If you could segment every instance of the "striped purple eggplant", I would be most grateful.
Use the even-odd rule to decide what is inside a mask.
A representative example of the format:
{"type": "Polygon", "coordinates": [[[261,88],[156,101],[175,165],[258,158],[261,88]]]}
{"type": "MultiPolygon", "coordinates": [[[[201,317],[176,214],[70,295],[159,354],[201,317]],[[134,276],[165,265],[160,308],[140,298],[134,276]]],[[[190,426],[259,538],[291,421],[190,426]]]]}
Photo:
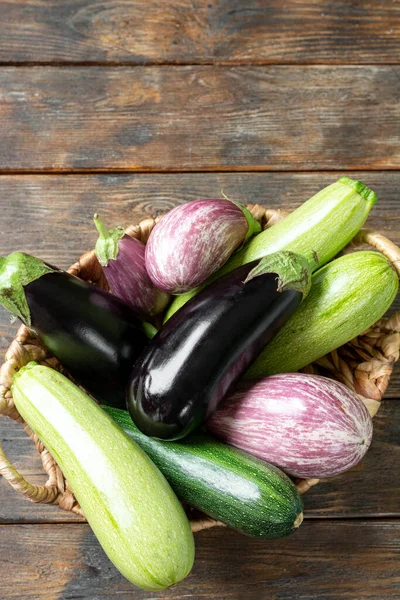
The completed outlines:
{"type": "Polygon", "coordinates": [[[164,310],[170,299],[169,295],[155,287],[148,275],[145,264],[145,245],[125,234],[122,226],[112,230],[107,229],[98,214],[94,214],[94,222],[99,233],[99,237],[96,244],[96,254],[108,283],[112,294],[116,295],[127,303],[134,309],[138,316],[146,319],[150,318],[164,310]]]}
{"type": "Polygon", "coordinates": [[[172,294],[179,294],[191,290],[203,282],[226,262],[235,250],[254,234],[260,231],[260,225],[246,208],[227,199],[200,199],[178,206],[166,214],[153,229],[146,246],[146,268],[151,279],[157,287],[172,294]]]}
{"type": "Polygon", "coordinates": [[[257,457],[276,465],[288,474],[302,478],[324,478],[333,476],[348,470],[362,459],[369,447],[372,436],[372,420],[367,409],[359,398],[342,384],[324,377],[297,373],[287,373],[266,378],[253,384],[249,382],[244,383],[229,397],[222,404],[207,423],[207,429],[220,439],[257,457]]]}

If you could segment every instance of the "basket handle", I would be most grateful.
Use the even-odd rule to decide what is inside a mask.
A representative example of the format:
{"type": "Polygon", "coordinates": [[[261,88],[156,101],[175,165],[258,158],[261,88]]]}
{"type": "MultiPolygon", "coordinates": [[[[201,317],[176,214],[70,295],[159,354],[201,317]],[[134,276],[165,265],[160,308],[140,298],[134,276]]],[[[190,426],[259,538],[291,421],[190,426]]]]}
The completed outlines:
{"type": "Polygon", "coordinates": [[[7,415],[12,419],[23,424],[26,432],[33,441],[40,455],[43,467],[48,476],[48,480],[45,485],[34,485],[28,482],[18,471],[7,457],[1,444],[0,445],[0,473],[16,491],[20,493],[33,502],[40,503],[54,503],[56,502],[60,492],[58,484],[60,479],[57,476],[57,466],[49,453],[37,437],[16,411],[7,415]]]}
{"type": "Polygon", "coordinates": [[[361,229],[352,241],[350,246],[356,247],[367,244],[381,252],[391,263],[400,278],[400,248],[386,237],[381,234],[369,229],[361,229]]]}
{"type": "Polygon", "coordinates": [[[43,468],[48,477],[47,482],[43,485],[35,485],[28,482],[19,472],[7,457],[1,444],[0,445],[0,474],[7,480],[11,487],[34,503],[57,504],[64,510],[73,512],[78,515],[83,516],[83,512],[72,493],[69,487],[65,485],[63,476],[58,466],[49,452],[28,425],[22,421],[21,417],[16,418],[12,415],[9,415],[12,419],[23,423],[26,432],[33,441],[40,456],[43,468]]]}
{"type": "MultiPolygon", "coordinates": [[[[8,482],[12,488],[33,502],[40,503],[55,503],[59,495],[59,491],[57,486],[53,480],[55,475],[51,475],[45,485],[34,485],[28,482],[17,470],[9,460],[5,454],[0,443],[0,473],[8,482]]],[[[41,453],[42,462],[44,461],[41,453]]]]}

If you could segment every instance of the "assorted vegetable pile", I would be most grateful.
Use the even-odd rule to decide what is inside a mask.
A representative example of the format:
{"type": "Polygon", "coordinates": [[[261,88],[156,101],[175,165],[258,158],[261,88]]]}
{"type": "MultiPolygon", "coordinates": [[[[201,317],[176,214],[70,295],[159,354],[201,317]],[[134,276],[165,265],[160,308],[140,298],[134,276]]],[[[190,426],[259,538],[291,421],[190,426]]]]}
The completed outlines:
{"type": "Polygon", "coordinates": [[[20,251],[0,259],[0,304],[33,330],[45,347],[57,357],[76,383],[50,368],[31,362],[15,375],[12,391],[17,410],[56,459],[106,554],[128,580],[146,590],[162,590],[182,580],[191,570],[194,559],[194,543],[189,521],[180,502],[248,535],[277,539],[295,532],[303,520],[303,505],[295,483],[297,478],[317,479],[332,476],[352,468],[365,456],[372,439],[372,419],[360,398],[344,385],[326,377],[295,372],[361,334],[382,317],[398,293],[398,276],[387,259],[376,252],[360,251],[334,258],[362,227],[377,196],[362,183],[343,177],[307,201],[285,218],[265,231],[246,208],[227,199],[197,200],[174,208],[155,225],[146,245],[126,235],[121,227],[109,231],[97,214],[93,219],[99,234],[95,251],[110,288],[110,293],[20,251]],[[167,321],[158,329],[163,313],[167,321]]]}

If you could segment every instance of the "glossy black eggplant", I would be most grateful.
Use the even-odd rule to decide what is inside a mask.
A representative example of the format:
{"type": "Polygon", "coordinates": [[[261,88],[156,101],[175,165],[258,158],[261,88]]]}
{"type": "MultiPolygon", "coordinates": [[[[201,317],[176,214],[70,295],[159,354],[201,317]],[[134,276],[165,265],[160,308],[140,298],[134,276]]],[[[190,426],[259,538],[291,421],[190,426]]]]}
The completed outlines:
{"type": "Polygon", "coordinates": [[[147,435],[169,440],[182,438],[204,422],[264,347],[292,315],[308,291],[310,284],[311,268],[307,259],[291,252],[282,251],[242,266],[210,285],[193,298],[168,321],[146,347],[134,367],[128,393],[128,406],[132,419],[140,430],[147,435]]]}
{"type": "Polygon", "coordinates": [[[20,253],[14,253],[5,258],[0,258],[0,303],[34,331],[47,349],[58,358],[74,379],[98,400],[116,407],[126,407],[126,390],[133,364],[148,342],[142,325],[131,308],[118,298],[65,272],[45,264],[33,257],[20,253]]]}

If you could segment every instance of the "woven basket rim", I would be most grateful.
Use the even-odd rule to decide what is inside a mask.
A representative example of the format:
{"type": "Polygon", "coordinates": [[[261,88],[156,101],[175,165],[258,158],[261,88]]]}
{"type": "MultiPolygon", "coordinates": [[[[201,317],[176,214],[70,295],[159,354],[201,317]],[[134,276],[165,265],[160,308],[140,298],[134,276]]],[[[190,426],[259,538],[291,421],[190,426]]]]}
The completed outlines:
{"type": "MultiPolygon", "coordinates": [[[[32,359],[64,372],[62,366],[41,345],[33,332],[21,325],[5,356],[5,361],[0,370],[0,416],[7,416],[23,425],[27,434],[33,441],[40,455],[43,467],[48,479],[44,485],[34,485],[25,480],[5,454],[0,443],[0,472],[13,488],[33,502],[58,504],[60,508],[84,517],[83,513],[57,464],[38,438],[20,416],[13,402],[11,390],[12,376],[32,359]]],[[[372,416],[376,414],[382,397],[387,387],[394,364],[400,357],[400,311],[388,319],[381,319],[364,334],[325,356],[301,371],[309,373],[318,373],[322,368],[324,373],[340,381],[357,393],[366,405],[372,416]]],[[[400,277],[400,249],[386,237],[370,229],[362,229],[344,251],[349,251],[366,244],[381,252],[388,258],[400,277]]],[[[79,257],[78,261],[69,268],[68,272],[87,281],[95,283],[104,289],[109,289],[94,249],[79,257]]],[[[258,204],[246,206],[256,219],[262,223],[264,229],[270,227],[288,214],[282,210],[268,209],[258,204]]],[[[155,225],[162,216],[154,218],[145,218],[139,224],[127,227],[126,234],[145,243],[155,225]]],[[[188,513],[193,532],[224,524],[196,512],[188,513]]],[[[304,493],[319,482],[318,478],[295,481],[299,493],[304,493]]]]}

